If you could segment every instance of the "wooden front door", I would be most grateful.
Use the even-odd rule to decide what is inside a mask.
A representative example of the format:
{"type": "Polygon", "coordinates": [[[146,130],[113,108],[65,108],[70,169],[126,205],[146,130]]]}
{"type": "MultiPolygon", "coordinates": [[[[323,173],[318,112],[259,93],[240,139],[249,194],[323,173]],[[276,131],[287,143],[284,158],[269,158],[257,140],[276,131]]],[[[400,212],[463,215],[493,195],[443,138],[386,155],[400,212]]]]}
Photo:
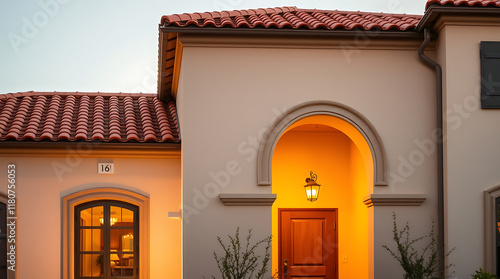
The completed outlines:
{"type": "Polygon", "coordinates": [[[306,279],[310,278],[319,279],[338,279],[338,244],[337,209],[279,209],[279,279],[286,279],[295,278],[306,279]]]}

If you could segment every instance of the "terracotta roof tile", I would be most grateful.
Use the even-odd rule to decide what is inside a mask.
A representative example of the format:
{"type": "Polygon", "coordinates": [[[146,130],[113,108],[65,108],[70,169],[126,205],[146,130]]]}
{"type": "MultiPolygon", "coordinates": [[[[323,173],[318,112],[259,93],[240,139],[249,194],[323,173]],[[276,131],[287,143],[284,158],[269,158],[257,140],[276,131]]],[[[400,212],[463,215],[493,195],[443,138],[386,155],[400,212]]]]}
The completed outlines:
{"type": "Polygon", "coordinates": [[[400,31],[413,30],[416,26],[422,17],[418,15],[394,14],[339,11],[298,9],[295,7],[283,7],[279,8],[257,9],[185,14],[180,15],[176,14],[163,16],[160,23],[164,26],[185,27],[198,27],[233,28],[300,29],[323,29],[328,30],[339,29],[350,30],[354,29],[369,30],[385,30],[400,31]]]}
{"type": "Polygon", "coordinates": [[[444,6],[444,5],[459,6],[476,6],[487,7],[485,6],[494,7],[500,7],[500,1],[484,0],[428,0],[426,5],[426,9],[432,4],[436,4],[444,6]]]}
{"type": "Polygon", "coordinates": [[[168,142],[175,143],[180,141],[175,102],[171,99],[164,103],[158,100],[155,94],[143,94],[84,92],[23,92],[0,95],[0,141],[84,141],[125,142],[168,142]]]}

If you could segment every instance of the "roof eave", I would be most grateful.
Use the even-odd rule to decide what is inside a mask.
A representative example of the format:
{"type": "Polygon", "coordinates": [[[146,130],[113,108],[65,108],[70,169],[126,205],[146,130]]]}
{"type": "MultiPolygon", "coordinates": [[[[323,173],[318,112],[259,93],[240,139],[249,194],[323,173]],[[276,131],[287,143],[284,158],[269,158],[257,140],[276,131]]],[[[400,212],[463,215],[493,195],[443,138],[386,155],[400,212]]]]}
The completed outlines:
{"type": "Polygon", "coordinates": [[[163,25],[159,29],[165,33],[192,34],[229,35],[240,35],[271,36],[282,36],[287,37],[293,35],[293,36],[310,37],[335,37],[346,38],[357,37],[361,33],[377,33],[377,38],[384,39],[400,38],[401,39],[423,39],[423,34],[412,29],[404,30],[406,31],[386,30],[375,29],[369,30],[356,29],[348,30],[338,30],[316,29],[295,29],[255,28],[228,28],[206,27],[195,27],[187,26],[183,27],[175,26],[167,26],[163,25]]]}
{"type": "Polygon", "coordinates": [[[63,157],[68,156],[68,152],[74,151],[76,156],[85,157],[112,157],[116,158],[121,157],[176,158],[180,157],[181,146],[180,142],[175,143],[173,142],[153,143],[149,142],[145,143],[122,143],[100,142],[51,142],[43,141],[39,142],[29,141],[0,141],[0,156],[33,157],[63,157]]]}
{"type": "Polygon", "coordinates": [[[421,32],[424,28],[432,26],[438,17],[442,14],[453,14],[476,15],[485,15],[500,14],[500,8],[496,7],[489,7],[467,6],[444,6],[437,4],[431,4],[426,11],[424,15],[418,24],[416,28],[416,32],[421,32]]]}

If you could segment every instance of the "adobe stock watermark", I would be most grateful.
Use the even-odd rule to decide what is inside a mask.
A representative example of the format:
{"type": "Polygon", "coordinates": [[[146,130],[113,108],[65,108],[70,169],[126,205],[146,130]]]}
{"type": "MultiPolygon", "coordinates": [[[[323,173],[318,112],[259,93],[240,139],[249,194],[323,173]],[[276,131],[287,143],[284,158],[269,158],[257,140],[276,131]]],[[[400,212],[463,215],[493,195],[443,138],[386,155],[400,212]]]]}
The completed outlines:
{"type": "Polygon", "coordinates": [[[8,177],[7,186],[7,232],[4,233],[7,235],[7,256],[8,272],[11,273],[15,272],[16,268],[16,226],[17,218],[16,209],[17,191],[16,187],[17,183],[17,171],[16,164],[12,163],[7,165],[7,179],[8,177]]]}
{"type": "Polygon", "coordinates": [[[32,39],[36,37],[41,29],[46,27],[49,23],[51,19],[55,17],[60,11],[61,6],[67,4],[72,0],[42,0],[38,2],[39,10],[34,13],[29,17],[21,17],[22,24],[18,32],[10,32],[7,34],[7,38],[11,46],[15,53],[19,53],[21,46],[28,43],[32,39]]]}
{"type": "Polygon", "coordinates": [[[213,3],[214,8],[216,11],[229,10],[236,9],[236,7],[237,7],[243,3],[243,0],[215,0],[213,3]]]}
{"type": "Polygon", "coordinates": [[[99,142],[95,143],[85,142],[80,142],[75,146],[66,146],[67,153],[64,162],[53,161],[51,165],[54,172],[60,184],[63,182],[65,176],[72,173],[77,167],[81,165],[84,156],[90,154],[95,146],[100,144],[99,142]]]}
{"type": "Polygon", "coordinates": [[[382,31],[378,29],[367,31],[355,31],[354,36],[351,42],[344,41],[340,43],[341,50],[347,63],[348,64],[352,63],[353,58],[352,56],[356,54],[361,54],[362,50],[368,47],[371,43],[373,39],[379,36],[382,31]]]}
{"type": "MultiPolygon", "coordinates": [[[[359,54],[371,44],[374,38],[378,37],[383,31],[378,28],[368,30],[363,30],[355,31],[355,34],[351,42],[344,41],[340,44],[344,57],[349,65],[352,61],[354,55],[359,54]]],[[[400,0],[390,0],[387,4],[386,9],[391,13],[402,13],[403,9],[402,4],[400,0]]]]}
{"type": "MultiPolygon", "coordinates": [[[[185,224],[189,224],[191,216],[198,215],[209,205],[211,200],[219,196],[221,190],[226,188],[230,183],[232,178],[242,173],[244,169],[242,162],[253,162],[257,157],[258,150],[264,139],[264,136],[268,128],[263,127],[256,133],[248,136],[247,138],[237,145],[237,152],[243,158],[229,160],[223,170],[211,171],[208,173],[209,181],[205,183],[202,187],[195,187],[192,189],[193,197],[192,199],[183,203],[182,214],[185,224]]],[[[272,109],[273,115],[269,122],[272,124],[278,119],[288,110],[285,106],[280,110],[276,108],[272,109]]]]}
{"type": "MultiPolygon", "coordinates": [[[[441,137],[444,144],[447,140],[447,136],[440,130],[436,128],[431,133],[429,136],[423,139],[415,139],[414,142],[415,148],[408,154],[404,156],[400,154],[397,158],[398,162],[397,173],[392,172],[388,172],[389,186],[393,192],[396,185],[405,182],[407,178],[414,174],[418,167],[422,166],[428,158],[435,153],[441,137]]],[[[448,130],[457,130],[461,127],[465,120],[471,117],[474,112],[480,110],[480,98],[481,86],[478,86],[472,95],[466,96],[461,103],[457,103],[448,108],[446,112],[447,118],[446,123],[448,127],[448,130]]]]}
{"type": "MultiPolygon", "coordinates": [[[[140,93],[141,92],[156,92],[158,84],[157,83],[157,77],[158,73],[155,69],[150,66],[146,67],[146,72],[141,81],[141,85],[138,85],[133,88],[132,92],[140,93]]],[[[163,73],[162,76],[164,75],[163,73]]]]}
{"type": "Polygon", "coordinates": [[[394,13],[399,14],[403,13],[403,6],[400,0],[390,0],[387,2],[387,6],[386,6],[389,13],[394,13]]]}

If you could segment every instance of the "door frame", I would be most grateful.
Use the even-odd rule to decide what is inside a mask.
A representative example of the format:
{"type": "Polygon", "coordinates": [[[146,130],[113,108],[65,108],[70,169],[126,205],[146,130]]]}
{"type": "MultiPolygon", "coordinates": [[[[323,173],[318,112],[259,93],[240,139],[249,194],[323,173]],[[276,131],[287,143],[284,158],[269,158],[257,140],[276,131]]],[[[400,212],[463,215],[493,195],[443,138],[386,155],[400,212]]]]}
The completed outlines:
{"type": "Polygon", "coordinates": [[[282,227],[281,223],[282,219],[281,215],[282,211],[309,211],[313,212],[324,211],[329,211],[334,213],[335,219],[335,223],[334,238],[336,244],[334,248],[334,253],[336,257],[337,261],[335,264],[335,269],[337,276],[334,278],[337,279],[339,274],[339,265],[338,260],[339,262],[338,236],[338,232],[339,228],[338,223],[338,208],[278,208],[278,278],[281,279],[282,269],[282,245],[283,247],[282,240],[282,227]]]}

